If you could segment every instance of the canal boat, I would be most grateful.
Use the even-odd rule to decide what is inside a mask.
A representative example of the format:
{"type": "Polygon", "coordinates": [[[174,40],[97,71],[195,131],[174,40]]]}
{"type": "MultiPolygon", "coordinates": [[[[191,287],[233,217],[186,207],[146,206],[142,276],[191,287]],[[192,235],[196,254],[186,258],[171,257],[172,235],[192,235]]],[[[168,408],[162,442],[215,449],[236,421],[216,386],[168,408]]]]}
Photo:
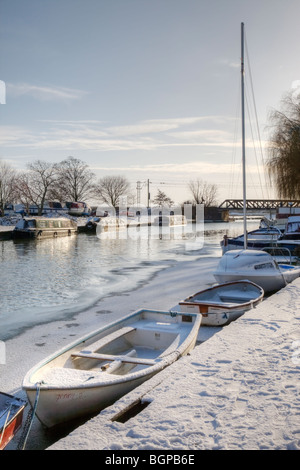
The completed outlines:
{"type": "Polygon", "coordinates": [[[37,418],[47,427],[51,427],[86,416],[90,416],[97,413],[174,362],[194,349],[201,321],[201,314],[178,313],[144,309],[139,310],[89,334],[50,356],[38,364],[25,375],[22,388],[26,391],[30,404],[36,409],[37,418]]]}
{"type": "Polygon", "coordinates": [[[250,281],[244,280],[230,282],[216,285],[192,295],[188,297],[183,301],[179,302],[180,312],[197,313],[202,313],[202,319],[201,325],[212,326],[220,326],[225,325],[238,318],[247,311],[254,308],[263,300],[264,294],[264,290],[256,284],[250,281]]]}
{"type": "Polygon", "coordinates": [[[4,450],[5,448],[14,437],[20,429],[22,425],[23,417],[23,413],[26,405],[26,401],[8,394],[0,392],[0,450],[4,450]]]}
{"type": "Polygon", "coordinates": [[[45,238],[49,238],[65,236],[69,236],[73,234],[77,233],[77,226],[76,222],[68,218],[61,217],[61,218],[33,217],[29,218],[26,217],[19,220],[12,232],[12,236],[14,239],[21,238],[34,238],[38,239],[45,238]]]}

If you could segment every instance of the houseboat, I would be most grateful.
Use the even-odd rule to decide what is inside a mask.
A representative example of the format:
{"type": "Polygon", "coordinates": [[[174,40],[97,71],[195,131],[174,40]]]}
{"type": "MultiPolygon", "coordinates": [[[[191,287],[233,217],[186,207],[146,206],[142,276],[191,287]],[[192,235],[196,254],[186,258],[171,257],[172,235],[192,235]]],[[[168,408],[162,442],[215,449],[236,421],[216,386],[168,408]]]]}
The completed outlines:
{"type": "Polygon", "coordinates": [[[52,238],[64,236],[70,236],[73,234],[77,233],[77,226],[76,222],[67,218],[58,218],[36,217],[30,218],[22,218],[16,225],[12,233],[12,238],[37,238],[35,239],[44,238],[52,238]]]}

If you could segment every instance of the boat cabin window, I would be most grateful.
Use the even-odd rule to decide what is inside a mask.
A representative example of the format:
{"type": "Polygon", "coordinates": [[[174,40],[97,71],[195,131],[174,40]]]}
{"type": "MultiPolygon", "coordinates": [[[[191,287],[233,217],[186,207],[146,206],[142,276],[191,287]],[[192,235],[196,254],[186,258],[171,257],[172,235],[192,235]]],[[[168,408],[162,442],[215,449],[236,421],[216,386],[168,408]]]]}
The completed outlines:
{"type": "Polygon", "coordinates": [[[254,267],[255,270],[266,269],[274,269],[274,267],[273,263],[269,262],[268,263],[264,263],[256,265],[254,267]]]}
{"type": "Polygon", "coordinates": [[[287,228],[287,232],[289,233],[296,232],[300,232],[300,222],[295,222],[291,223],[288,223],[287,228]]]}
{"type": "Polygon", "coordinates": [[[26,224],[28,228],[35,228],[35,220],[28,220],[26,224]]]}

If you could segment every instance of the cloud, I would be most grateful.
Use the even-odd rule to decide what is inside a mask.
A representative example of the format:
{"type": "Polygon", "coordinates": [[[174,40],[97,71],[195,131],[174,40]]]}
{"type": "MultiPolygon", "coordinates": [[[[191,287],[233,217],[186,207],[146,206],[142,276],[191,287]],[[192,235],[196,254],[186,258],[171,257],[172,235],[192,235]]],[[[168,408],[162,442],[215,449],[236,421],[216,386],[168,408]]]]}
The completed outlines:
{"type": "MultiPolygon", "coordinates": [[[[123,167],[108,167],[93,165],[93,171],[123,172],[127,172],[131,173],[136,172],[143,172],[147,174],[156,173],[163,174],[163,173],[185,175],[190,175],[194,176],[195,174],[218,175],[231,174],[234,166],[238,170],[240,167],[240,163],[233,165],[230,163],[195,161],[189,161],[191,162],[173,163],[151,164],[142,166],[134,165],[123,167]]],[[[256,174],[258,170],[257,165],[247,165],[247,173],[256,174]]],[[[259,167],[261,171],[264,167],[259,167]]]]}
{"type": "MultiPolygon", "coordinates": [[[[0,141],[2,146],[13,147],[22,147],[37,149],[55,149],[72,151],[91,150],[102,152],[115,151],[152,151],[162,149],[182,149],[197,148],[234,149],[233,136],[228,127],[232,119],[219,116],[200,117],[148,120],[141,121],[136,123],[117,126],[112,126],[105,122],[99,121],[45,121],[43,130],[36,130],[19,127],[4,126],[0,131],[0,141]]],[[[254,143],[250,140],[245,146],[253,147],[254,143]]],[[[235,142],[235,148],[240,147],[241,142],[235,142]]]]}
{"type": "Polygon", "coordinates": [[[83,98],[87,93],[87,92],[80,90],[63,87],[49,86],[39,86],[26,83],[15,84],[7,83],[7,95],[17,96],[30,96],[40,101],[67,100],[77,100],[83,98]]]}

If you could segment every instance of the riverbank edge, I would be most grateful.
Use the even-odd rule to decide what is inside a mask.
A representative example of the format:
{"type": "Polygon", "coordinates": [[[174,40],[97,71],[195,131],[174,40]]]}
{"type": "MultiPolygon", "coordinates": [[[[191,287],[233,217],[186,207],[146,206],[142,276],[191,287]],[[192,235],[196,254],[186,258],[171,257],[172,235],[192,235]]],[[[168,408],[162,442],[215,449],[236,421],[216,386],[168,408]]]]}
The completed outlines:
{"type": "Polygon", "coordinates": [[[208,340],[197,346],[189,356],[184,357],[156,376],[122,398],[91,420],[48,448],[48,450],[136,450],[163,449],[167,450],[182,449],[189,450],[220,449],[256,450],[260,449],[281,450],[300,449],[300,430],[299,425],[300,403],[300,388],[296,375],[300,370],[300,361],[294,348],[300,341],[300,278],[266,300],[256,308],[222,329],[208,340]],[[141,401],[149,403],[146,409],[123,424],[114,420],[133,404],[141,401]]]}

